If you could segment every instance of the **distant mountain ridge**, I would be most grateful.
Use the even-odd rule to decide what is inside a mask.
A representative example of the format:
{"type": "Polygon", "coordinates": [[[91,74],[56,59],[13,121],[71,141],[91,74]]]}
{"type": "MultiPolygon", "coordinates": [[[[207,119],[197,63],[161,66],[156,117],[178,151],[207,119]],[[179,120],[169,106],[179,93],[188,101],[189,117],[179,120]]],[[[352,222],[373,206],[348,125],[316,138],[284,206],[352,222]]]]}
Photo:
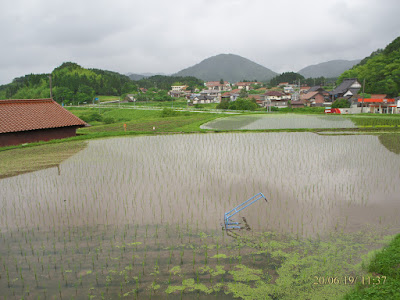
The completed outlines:
{"type": "Polygon", "coordinates": [[[360,63],[361,59],[355,60],[334,60],[313,65],[308,66],[296,72],[302,75],[306,78],[314,78],[323,77],[328,78],[339,77],[343,72],[352,68],[356,64],[360,63]]]}
{"type": "Polygon", "coordinates": [[[165,76],[169,76],[164,73],[145,73],[139,74],[131,73],[127,73],[126,76],[127,76],[132,80],[136,81],[153,76],[160,75],[165,76]]]}
{"type": "Polygon", "coordinates": [[[172,76],[192,76],[207,81],[218,81],[221,79],[231,82],[238,82],[244,80],[248,80],[267,81],[277,75],[275,72],[246,58],[233,54],[220,54],[209,58],[208,58],[195,65],[177,72],[172,76]]]}

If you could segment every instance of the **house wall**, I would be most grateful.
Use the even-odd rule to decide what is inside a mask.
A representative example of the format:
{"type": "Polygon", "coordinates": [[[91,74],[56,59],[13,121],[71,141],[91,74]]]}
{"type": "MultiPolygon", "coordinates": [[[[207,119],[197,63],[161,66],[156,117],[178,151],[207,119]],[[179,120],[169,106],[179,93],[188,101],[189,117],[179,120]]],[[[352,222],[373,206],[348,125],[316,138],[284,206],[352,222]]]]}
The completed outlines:
{"type": "Polygon", "coordinates": [[[323,104],[325,101],[324,96],[320,94],[316,94],[318,95],[315,95],[314,100],[315,98],[315,106],[323,106],[323,104]]]}
{"type": "Polygon", "coordinates": [[[66,127],[45,129],[27,131],[4,133],[0,133],[0,147],[8,146],[41,141],[48,141],[54,139],[60,139],[69,137],[76,136],[76,132],[77,126],[66,127]]]}

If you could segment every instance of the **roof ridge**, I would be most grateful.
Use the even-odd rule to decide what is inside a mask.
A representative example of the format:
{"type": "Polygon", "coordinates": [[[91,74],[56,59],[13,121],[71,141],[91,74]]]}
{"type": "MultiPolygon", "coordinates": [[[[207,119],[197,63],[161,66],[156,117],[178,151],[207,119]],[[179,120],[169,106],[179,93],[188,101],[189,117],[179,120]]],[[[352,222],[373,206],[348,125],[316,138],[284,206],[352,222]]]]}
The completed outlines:
{"type": "Polygon", "coordinates": [[[54,101],[53,99],[49,98],[44,98],[42,99],[8,99],[0,100],[0,104],[19,103],[25,103],[23,102],[29,103],[46,102],[50,102],[54,101]]]}

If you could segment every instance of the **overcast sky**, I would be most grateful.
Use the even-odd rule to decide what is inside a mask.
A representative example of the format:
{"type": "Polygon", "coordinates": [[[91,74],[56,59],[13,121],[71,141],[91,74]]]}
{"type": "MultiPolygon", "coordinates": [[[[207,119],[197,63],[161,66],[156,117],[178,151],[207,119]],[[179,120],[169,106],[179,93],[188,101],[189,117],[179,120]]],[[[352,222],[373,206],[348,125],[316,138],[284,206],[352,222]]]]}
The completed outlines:
{"type": "Polygon", "coordinates": [[[286,71],[297,71],[306,66],[335,59],[361,59],[377,49],[384,47],[400,35],[400,0],[187,0],[67,0],[1,0],[0,5],[0,84],[10,83],[13,78],[32,73],[49,73],[56,67],[67,61],[75,62],[84,67],[105,69],[124,73],[160,72],[170,74],[198,63],[208,57],[223,53],[230,53],[240,55],[279,73],[286,71]]]}

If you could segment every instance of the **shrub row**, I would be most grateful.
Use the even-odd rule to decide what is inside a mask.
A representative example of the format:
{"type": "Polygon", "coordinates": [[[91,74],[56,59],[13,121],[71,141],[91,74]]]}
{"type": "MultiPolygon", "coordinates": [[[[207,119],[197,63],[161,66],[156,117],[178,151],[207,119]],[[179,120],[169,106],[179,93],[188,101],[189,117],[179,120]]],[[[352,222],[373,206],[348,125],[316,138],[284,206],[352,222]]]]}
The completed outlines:
{"type": "Polygon", "coordinates": [[[85,115],[81,115],[80,118],[87,123],[94,122],[94,121],[106,123],[104,124],[111,124],[116,122],[116,121],[113,117],[105,116],[104,116],[96,112],[92,112],[92,113],[85,115]]]}

